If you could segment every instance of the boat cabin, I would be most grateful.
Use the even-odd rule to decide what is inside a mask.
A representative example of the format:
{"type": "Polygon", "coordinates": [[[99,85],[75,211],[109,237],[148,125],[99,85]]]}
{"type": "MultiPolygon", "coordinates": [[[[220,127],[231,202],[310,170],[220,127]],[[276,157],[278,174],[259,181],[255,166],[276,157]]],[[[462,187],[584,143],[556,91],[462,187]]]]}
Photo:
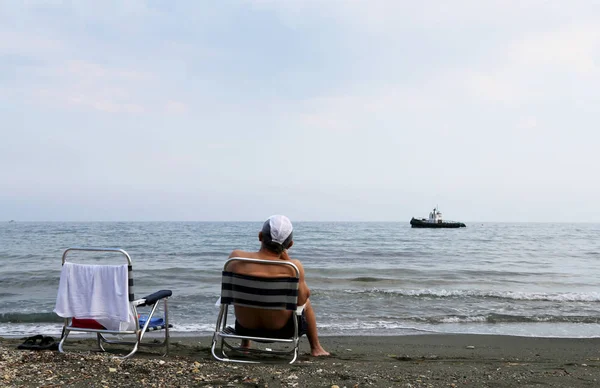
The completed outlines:
{"type": "Polygon", "coordinates": [[[432,212],[429,213],[429,218],[427,221],[427,222],[432,223],[442,223],[442,214],[437,207],[435,208],[434,208],[432,212]]]}

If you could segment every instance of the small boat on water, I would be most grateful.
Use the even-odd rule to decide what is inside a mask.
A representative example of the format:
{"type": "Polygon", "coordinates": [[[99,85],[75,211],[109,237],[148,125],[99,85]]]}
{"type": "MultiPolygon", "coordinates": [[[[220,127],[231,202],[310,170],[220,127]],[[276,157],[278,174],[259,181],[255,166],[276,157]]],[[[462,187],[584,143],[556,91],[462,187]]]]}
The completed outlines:
{"type": "Polygon", "coordinates": [[[413,228],[455,228],[466,227],[465,223],[453,221],[442,221],[442,215],[437,206],[430,213],[428,219],[421,218],[421,219],[412,218],[410,223],[413,228]]]}

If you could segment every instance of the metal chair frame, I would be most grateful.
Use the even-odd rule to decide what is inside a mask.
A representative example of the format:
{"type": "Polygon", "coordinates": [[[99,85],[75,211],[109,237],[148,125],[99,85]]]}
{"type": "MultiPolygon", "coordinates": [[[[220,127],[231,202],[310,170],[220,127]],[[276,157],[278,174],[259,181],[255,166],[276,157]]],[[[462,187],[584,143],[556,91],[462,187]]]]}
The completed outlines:
{"type": "MultiPolygon", "coordinates": [[[[236,353],[245,353],[266,354],[280,356],[287,356],[292,355],[291,364],[297,360],[299,344],[298,325],[297,319],[294,319],[294,334],[292,338],[253,337],[231,333],[227,326],[227,317],[229,309],[229,304],[223,302],[223,298],[221,298],[221,304],[212,343],[211,351],[214,358],[220,361],[228,362],[247,363],[262,363],[258,360],[254,360],[235,358],[230,356],[226,353],[225,348],[236,353]],[[264,343],[279,343],[291,345],[293,349],[287,350],[273,350],[269,349],[265,350],[260,349],[244,348],[240,346],[235,346],[227,342],[227,339],[248,340],[264,343]]],[[[299,280],[299,271],[296,265],[288,261],[276,261],[236,257],[228,259],[223,268],[224,272],[232,261],[240,261],[256,263],[268,265],[283,265],[292,268],[295,274],[293,277],[299,280]]],[[[302,313],[303,307],[294,311],[294,318],[302,313]]],[[[296,290],[298,287],[298,283],[296,283],[296,290]]]]}

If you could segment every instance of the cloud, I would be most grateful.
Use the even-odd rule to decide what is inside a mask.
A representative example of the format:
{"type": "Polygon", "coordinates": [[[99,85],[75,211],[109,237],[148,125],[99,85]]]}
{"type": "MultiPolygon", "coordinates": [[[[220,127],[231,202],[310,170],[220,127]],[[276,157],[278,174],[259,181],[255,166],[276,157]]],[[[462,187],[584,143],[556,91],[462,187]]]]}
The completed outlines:
{"type": "Polygon", "coordinates": [[[303,113],[300,114],[300,120],[302,124],[310,128],[335,132],[350,132],[363,127],[364,123],[375,115],[388,112],[390,107],[389,102],[389,95],[379,92],[377,96],[371,93],[367,95],[357,92],[345,94],[324,96],[311,98],[304,101],[302,105],[302,109],[303,113]]]}
{"type": "Polygon", "coordinates": [[[465,71],[463,75],[467,91],[477,98],[488,101],[520,104],[526,102],[542,102],[558,98],[567,91],[585,90],[592,84],[598,84],[600,80],[600,70],[597,54],[600,50],[600,27],[585,25],[568,25],[556,30],[546,30],[533,32],[497,48],[489,54],[487,62],[482,66],[465,71]],[[563,89],[557,93],[556,89],[563,89]]]}
{"type": "Polygon", "coordinates": [[[50,98],[61,100],[68,105],[75,107],[82,107],[108,113],[128,113],[137,114],[146,112],[147,110],[144,106],[134,103],[117,102],[117,103],[111,101],[107,99],[99,98],[88,95],[80,95],[74,94],[58,95],[50,93],[46,94],[42,92],[40,96],[52,97],[50,98]]]}
{"type": "Polygon", "coordinates": [[[59,65],[39,66],[31,71],[33,77],[37,78],[42,86],[30,90],[32,96],[37,99],[38,103],[54,107],[70,109],[83,109],[94,110],[107,113],[128,113],[137,114],[149,111],[148,101],[139,93],[146,83],[152,83],[154,77],[149,73],[109,66],[82,60],[67,60],[59,65]]]}
{"type": "Polygon", "coordinates": [[[290,25],[301,25],[310,24],[313,20],[321,18],[333,21],[337,25],[358,29],[363,33],[373,34],[394,40],[398,31],[415,28],[437,29],[478,27],[491,28],[506,27],[506,25],[519,26],[534,24],[538,19],[550,22],[565,20],[568,15],[587,16],[591,23],[595,21],[589,9],[598,7],[577,6],[573,4],[552,2],[545,0],[489,0],[484,2],[475,0],[458,0],[450,2],[442,2],[435,0],[426,0],[418,2],[391,0],[318,0],[296,1],[264,0],[245,0],[246,3],[259,10],[270,10],[276,12],[283,21],[290,25]]]}
{"type": "Polygon", "coordinates": [[[151,81],[154,77],[151,73],[134,69],[112,68],[108,66],[97,63],[94,63],[82,60],[67,60],[60,68],[56,70],[57,73],[61,73],[65,76],[72,76],[90,78],[96,78],[102,81],[115,81],[119,82],[138,81],[151,81]]]}
{"type": "Polygon", "coordinates": [[[520,120],[517,124],[517,128],[519,129],[528,130],[536,128],[538,125],[538,121],[536,117],[530,116],[529,117],[525,117],[520,120]]]}
{"type": "Polygon", "coordinates": [[[58,52],[64,49],[64,44],[59,40],[29,33],[23,33],[13,30],[0,29],[0,55],[5,54],[29,55],[34,54],[37,56],[45,55],[49,53],[58,52]]]}
{"type": "Polygon", "coordinates": [[[165,110],[167,113],[176,114],[182,114],[187,112],[188,111],[188,107],[185,103],[178,101],[168,101],[165,105],[165,110]]]}
{"type": "Polygon", "coordinates": [[[305,100],[295,107],[300,113],[300,121],[309,127],[330,130],[336,132],[348,132],[358,129],[364,129],[375,123],[390,122],[396,122],[400,118],[408,119],[430,114],[430,112],[443,107],[447,103],[444,94],[439,91],[453,78],[444,74],[444,76],[426,81],[415,86],[392,84],[382,87],[355,87],[345,93],[316,96],[305,100]]]}
{"type": "Polygon", "coordinates": [[[597,73],[600,68],[598,64],[598,53],[600,49],[600,28],[596,25],[569,25],[560,29],[531,34],[522,40],[515,43],[509,50],[509,57],[514,65],[518,65],[526,67],[545,67],[549,66],[559,68],[564,71],[574,71],[585,75],[593,72],[597,73]]]}
{"type": "Polygon", "coordinates": [[[467,74],[464,84],[470,94],[479,99],[491,102],[498,102],[511,103],[520,102],[530,97],[531,91],[525,89],[519,81],[514,79],[514,76],[501,70],[498,70],[487,73],[479,72],[474,72],[467,74]]]}
{"type": "Polygon", "coordinates": [[[0,88],[6,92],[10,91],[14,95],[17,90],[28,103],[34,103],[55,108],[71,110],[89,110],[107,113],[119,113],[138,114],[152,112],[164,112],[172,114],[183,114],[189,109],[185,103],[171,98],[177,93],[169,91],[169,86],[156,74],[150,71],[133,67],[126,67],[97,63],[81,59],[68,59],[63,61],[40,62],[21,70],[19,77],[23,82],[15,82],[16,86],[9,88],[0,88]]]}

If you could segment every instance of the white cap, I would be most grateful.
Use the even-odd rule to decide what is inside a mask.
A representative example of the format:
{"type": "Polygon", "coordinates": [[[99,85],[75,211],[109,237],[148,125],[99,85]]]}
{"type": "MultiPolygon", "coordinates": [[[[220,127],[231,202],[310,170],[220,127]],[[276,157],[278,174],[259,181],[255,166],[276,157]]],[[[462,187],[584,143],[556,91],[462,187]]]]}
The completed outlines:
{"type": "Polygon", "coordinates": [[[267,243],[272,242],[277,243],[287,249],[287,248],[292,240],[293,227],[291,222],[288,217],[281,215],[273,215],[266,220],[262,228],[263,238],[267,243]]]}

